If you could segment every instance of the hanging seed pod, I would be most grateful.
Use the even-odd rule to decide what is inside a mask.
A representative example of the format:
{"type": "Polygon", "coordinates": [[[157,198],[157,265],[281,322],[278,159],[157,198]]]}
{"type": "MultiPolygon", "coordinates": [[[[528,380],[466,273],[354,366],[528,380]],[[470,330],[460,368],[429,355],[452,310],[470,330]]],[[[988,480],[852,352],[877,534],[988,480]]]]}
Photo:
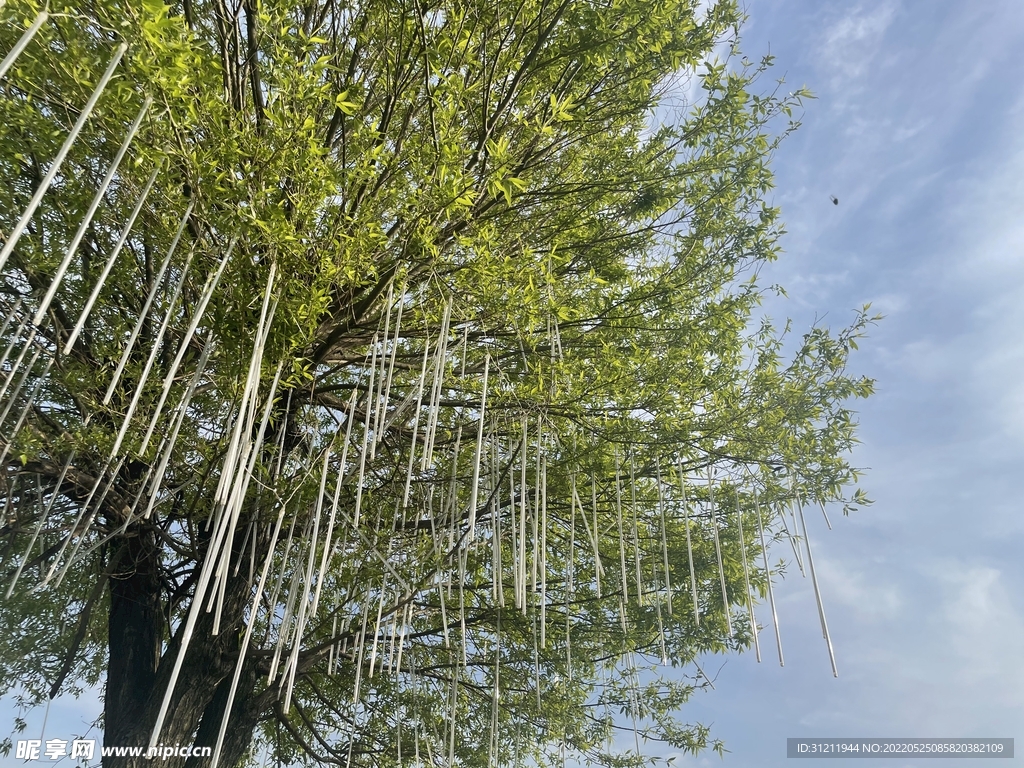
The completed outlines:
{"type": "Polygon", "coordinates": [[[0,63],[0,79],[1,81],[10,68],[28,45],[42,26],[49,19],[49,13],[45,10],[37,13],[32,23],[17,42],[11,50],[0,63]]]}
{"type": "Polygon", "coordinates": [[[745,599],[747,604],[749,620],[754,641],[756,660],[760,664],[761,656],[758,635],[758,628],[754,612],[746,554],[746,548],[743,531],[743,517],[738,490],[734,488],[734,494],[736,505],[737,522],[745,591],[745,599]]]}
{"type": "MultiPolygon", "coordinates": [[[[52,161],[48,170],[18,222],[6,237],[6,241],[0,253],[0,272],[2,270],[39,205],[43,197],[56,177],[63,163],[92,112],[105,88],[113,76],[118,64],[128,47],[126,43],[121,43],[116,48],[104,72],[57,155],[52,161]]],[[[4,65],[11,66],[5,58],[4,65]]],[[[0,65],[0,71],[3,71],[3,65],[0,65]]]]}
{"type": "Polygon", "coordinates": [[[731,637],[733,633],[730,614],[730,604],[728,600],[719,532],[719,528],[713,486],[711,470],[709,466],[708,476],[709,507],[719,573],[724,617],[726,622],[727,634],[731,637]]]}

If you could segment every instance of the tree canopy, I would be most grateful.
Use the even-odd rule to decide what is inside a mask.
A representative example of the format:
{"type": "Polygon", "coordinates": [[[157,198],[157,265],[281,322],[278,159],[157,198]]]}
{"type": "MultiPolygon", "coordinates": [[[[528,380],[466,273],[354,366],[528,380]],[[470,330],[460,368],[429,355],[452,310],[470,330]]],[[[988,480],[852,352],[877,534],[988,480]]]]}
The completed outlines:
{"type": "Polygon", "coordinates": [[[308,0],[230,0],[41,2],[12,0],[0,7],[0,262],[0,447],[5,519],[0,534],[0,685],[34,703],[104,681],[104,742],[109,745],[212,744],[219,765],[240,765],[264,748],[279,758],[349,766],[549,764],[570,759],[625,767],[643,762],[642,736],[690,752],[721,745],[682,716],[682,705],[703,680],[682,674],[699,654],[742,649],[757,641],[754,600],[770,597],[769,540],[790,537],[801,568],[802,504],[863,503],[847,454],[855,439],[850,399],[870,395],[873,382],[846,373],[847,357],[870,319],[863,312],[837,333],[815,326],[787,357],[783,333],[757,318],[759,268],[779,255],[780,212],[769,204],[771,156],[805,93],[762,88],[771,61],[739,62],[736,4],[677,0],[308,0]],[[637,734],[634,751],[609,741],[622,727],[637,734]]]}

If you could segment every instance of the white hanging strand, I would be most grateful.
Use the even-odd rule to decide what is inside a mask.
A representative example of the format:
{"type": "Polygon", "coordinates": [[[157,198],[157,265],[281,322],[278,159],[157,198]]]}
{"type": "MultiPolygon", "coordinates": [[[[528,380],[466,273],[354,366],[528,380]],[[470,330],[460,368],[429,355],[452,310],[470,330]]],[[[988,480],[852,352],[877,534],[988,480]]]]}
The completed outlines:
{"type": "Polygon", "coordinates": [[[211,768],[217,768],[229,718],[252,632],[256,624],[256,615],[273,559],[273,553],[281,530],[285,509],[284,505],[281,506],[267,550],[267,554],[258,584],[255,590],[246,627],[233,676],[211,763],[211,768]]]}
{"type": "MultiPolygon", "coordinates": [[[[193,336],[219,283],[232,250],[230,247],[222,259],[215,274],[209,277],[198,306],[194,310],[190,324],[180,343],[178,352],[165,377],[160,398],[154,410],[149,427],[139,450],[140,455],[145,452],[182,361],[187,352],[193,336]]],[[[276,271],[276,262],[272,262],[270,269],[260,322],[257,333],[257,348],[261,357],[263,343],[269,332],[268,324],[274,319],[272,313],[268,321],[267,314],[268,305],[276,271]]]]}
{"type": "Polygon", "coordinates": [[[574,476],[572,491],[574,505],[578,506],[580,515],[589,540],[591,544],[595,568],[595,587],[597,596],[600,600],[601,594],[601,578],[604,573],[603,567],[600,556],[596,530],[592,530],[591,526],[575,486],[575,478],[574,476]]]}
{"type": "Polygon", "coordinates": [[[184,628],[182,632],[181,640],[168,683],[154,726],[148,747],[153,748],[158,743],[164,720],[166,716],[177,680],[187,652],[209,583],[214,571],[216,560],[227,530],[227,525],[219,525],[214,531],[207,554],[202,566],[184,628]]]}
{"type": "MultiPolygon", "coordinates": [[[[45,381],[48,373],[56,358],[50,357],[42,372],[37,378],[29,394],[26,399],[15,425],[9,434],[5,448],[0,457],[0,467],[4,466],[4,461],[11,447],[13,447],[14,441],[20,430],[40,388],[45,381]]],[[[11,403],[15,402],[12,397],[11,403]]],[[[1,424],[4,419],[0,419],[1,424]]]]}
{"type": "Polygon", "coordinates": [[[167,311],[159,329],[142,372],[139,377],[132,399],[110,453],[111,457],[116,456],[132,422],[132,418],[143,394],[143,390],[158,356],[163,338],[168,328],[185,282],[185,276],[192,260],[191,250],[183,271],[182,278],[178,283],[168,305],[167,311]]]}
{"type": "MultiPolygon", "coordinates": [[[[11,392],[7,405],[0,414],[0,425],[2,425],[26,382],[43,350],[40,346],[36,348],[20,379],[11,392]]],[[[14,436],[12,432],[8,438],[8,446],[13,442],[14,436]]],[[[12,372],[16,371],[19,366],[17,363],[12,372]]],[[[22,354],[28,349],[30,345],[26,345],[25,349],[22,354]]],[[[23,357],[19,357],[19,364],[22,358],[23,357]]]]}
{"type": "MultiPolygon", "coordinates": [[[[0,388],[0,400],[6,395],[10,385],[21,366],[28,351],[32,347],[37,335],[37,328],[33,327],[30,332],[19,355],[5,379],[3,384],[0,388]]],[[[4,356],[4,360],[0,364],[1,366],[5,362],[7,357],[25,325],[27,320],[22,323],[12,339],[4,356]]],[[[37,345],[35,355],[32,361],[33,364],[41,350],[37,345]]],[[[12,396],[16,394],[24,380],[23,377],[12,396]]]]}
{"type": "Polygon", "coordinates": [[[419,421],[422,403],[422,397],[427,367],[427,363],[430,344],[428,335],[424,343],[424,352],[420,375],[418,380],[416,396],[416,404],[413,418],[411,443],[409,451],[409,459],[406,480],[402,502],[403,508],[407,507],[409,499],[417,439],[419,435],[419,421]]]}
{"type": "MultiPolygon", "coordinates": [[[[42,300],[33,321],[36,326],[40,325],[69,265],[97,210],[125,154],[153,100],[152,97],[147,96],[139,112],[117,154],[111,164],[65,254],[64,258],[54,275],[49,289],[42,300]]],[[[117,245],[108,259],[107,264],[94,292],[98,292],[127,236],[128,231],[149,192],[159,169],[155,168],[117,245]]]]}
{"type": "Polygon", "coordinates": [[[700,621],[700,615],[697,589],[692,547],[690,511],[686,491],[685,475],[683,471],[681,459],[680,458],[678,465],[685,520],[685,529],[686,537],[692,601],[695,621],[695,625],[699,627],[700,621]]]}
{"type": "Polygon", "coordinates": [[[40,11],[35,18],[33,22],[21,37],[12,49],[0,64],[0,79],[2,79],[18,57],[24,50],[44,23],[46,22],[49,16],[48,11],[40,11]]]}
{"type": "Polygon", "coordinates": [[[383,397],[378,398],[379,415],[378,422],[384,422],[379,428],[375,428],[375,440],[379,441],[387,428],[387,408],[390,398],[394,367],[398,348],[404,304],[404,288],[399,300],[390,357],[388,363],[387,374],[383,390],[383,397]]]}
{"type": "Polygon", "coordinates": [[[542,417],[538,416],[537,431],[537,446],[534,470],[534,495],[531,519],[531,529],[532,549],[530,590],[536,596],[538,584],[538,571],[540,564],[539,542],[540,534],[539,528],[541,515],[541,493],[542,489],[541,474],[541,464],[543,452],[543,444],[544,438],[542,417]]]}
{"type": "Polygon", "coordinates": [[[753,637],[757,662],[761,663],[761,657],[758,634],[758,628],[755,617],[751,593],[745,543],[743,531],[743,513],[741,508],[738,490],[734,488],[734,494],[736,501],[736,508],[741,559],[744,578],[745,593],[751,630],[753,637]]]}
{"type": "Polygon", "coordinates": [[[520,453],[521,464],[520,471],[519,537],[518,568],[518,580],[520,591],[518,598],[518,606],[525,616],[527,610],[526,593],[526,528],[528,497],[527,489],[528,435],[528,420],[525,413],[522,417],[522,447],[520,453]]]}
{"type": "Polygon", "coordinates": [[[718,521],[714,496],[711,469],[709,465],[708,475],[709,506],[720,579],[720,584],[723,602],[723,609],[727,630],[727,634],[731,637],[733,633],[730,614],[730,606],[727,594],[720,540],[718,526],[718,521]]]}
{"type": "Polygon", "coordinates": [[[109,458],[95,479],[93,486],[76,519],[76,524],[71,527],[71,532],[65,541],[48,574],[44,580],[43,587],[47,583],[60,561],[61,556],[69,544],[74,531],[80,531],[80,535],[60,571],[54,583],[54,588],[59,587],[72,565],[76,560],[77,553],[85,539],[93,519],[100,509],[115,481],[125,461],[125,457],[121,457],[116,463],[111,473],[110,479],[92,510],[86,515],[89,506],[104,478],[111,461],[109,458]],[[81,521],[86,516],[84,525],[79,526],[77,521],[81,521]]]}
{"type": "Polygon", "coordinates": [[[121,43],[115,50],[107,68],[57,155],[51,163],[47,172],[18,222],[7,236],[7,240],[0,254],[0,270],[2,270],[21,236],[57,174],[63,162],[88,119],[107,84],[113,75],[118,64],[128,47],[126,43],[121,43]]]}
{"type": "Polygon", "coordinates": [[[780,666],[784,666],[784,659],[782,647],[780,629],[776,607],[771,576],[771,571],[768,563],[767,548],[764,535],[761,513],[756,488],[752,486],[754,504],[757,516],[758,530],[767,584],[769,598],[772,614],[780,666]]]}
{"type": "MultiPolygon", "coordinates": [[[[65,344],[64,354],[68,353],[73,347],[83,329],[97,299],[118,255],[123,247],[153,185],[160,167],[154,169],[147,183],[122,231],[118,241],[107,260],[101,273],[71,334],[65,344]]],[[[50,292],[37,314],[37,318],[41,318],[42,314],[49,305],[49,301],[56,289],[58,282],[56,278],[50,292]]],[[[69,249],[67,256],[68,262],[73,253],[73,249],[69,249]]],[[[34,321],[38,324],[41,320],[34,321]]]]}
{"type": "Polygon", "coordinates": [[[547,578],[547,530],[548,526],[546,482],[547,456],[546,451],[541,457],[540,467],[541,471],[539,484],[542,489],[540,511],[540,547],[539,551],[540,591],[540,642],[542,650],[546,648],[547,578]]]}
{"type": "Polygon", "coordinates": [[[632,525],[632,534],[636,577],[637,599],[642,605],[645,601],[642,581],[641,560],[641,553],[639,541],[636,496],[635,471],[634,458],[631,450],[629,467],[630,473],[630,497],[632,525]]]}
{"type": "MultiPolygon", "coordinates": [[[[370,457],[372,461],[376,458],[376,447],[379,443],[381,438],[381,425],[384,414],[385,387],[387,376],[389,355],[387,354],[390,335],[391,316],[393,303],[394,284],[392,280],[389,284],[386,302],[387,308],[384,331],[382,338],[382,348],[380,352],[380,371],[377,381],[377,390],[375,402],[373,425],[373,439],[370,457]]],[[[400,303],[398,310],[399,314],[402,308],[400,303]]]]}
{"type": "Polygon", "coordinates": [[[152,511],[179,433],[186,416],[188,406],[204,371],[214,343],[214,337],[212,333],[208,338],[189,386],[179,405],[177,417],[174,421],[169,437],[163,449],[160,463],[151,483],[149,493],[150,499],[143,517],[148,518],[152,511]]]}
{"type": "MultiPolygon", "coordinates": [[[[598,509],[596,475],[591,474],[591,496],[593,523],[593,533],[592,531],[595,563],[595,585],[596,595],[598,599],[602,599],[602,594],[600,578],[605,575],[599,547],[599,533],[598,509]]],[[[584,520],[586,524],[586,517],[584,513],[584,520]]],[[[581,512],[583,511],[581,502],[581,512]]]]}
{"type": "Polygon", "coordinates": [[[658,488],[658,502],[661,526],[661,538],[667,612],[670,617],[672,614],[672,595],[667,540],[667,529],[663,481],[660,469],[660,456],[656,462],[656,480],[658,488]]]}
{"type": "Polygon", "coordinates": [[[819,587],[816,576],[802,505],[798,506],[799,516],[804,538],[807,554],[808,565],[810,572],[823,634],[828,650],[831,665],[834,677],[838,677],[835,656],[828,628],[819,587]]]}
{"type": "Polygon", "coordinates": [[[819,499],[819,505],[822,511],[825,520],[829,530],[833,530],[825,508],[824,502],[819,499]]]}
{"type": "MultiPolygon", "coordinates": [[[[23,299],[20,296],[11,307],[4,319],[3,325],[0,328],[0,337],[2,337],[7,330],[16,313],[17,313],[20,308],[23,299]]],[[[0,361],[0,367],[6,360],[6,355],[2,361],[0,361]]]]}
{"type": "MultiPolygon", "coordinates": [[[[291,700],[298,663],[298,658],[307,618],[313,618],[310,613],[309,596],[314,570],[316,550],[319,539],[319,529],[333,441],[324,451],[324,463],[315,508],[309,556],[295,632],[295,638],[291,654],[286,669],[288,684],[285,695],[283,709],[287,712],[290,707],[291,700]]],[[[325,563],[330,553],[330,540],[329,535],[323,546],[323,560],[325,563]]],[[[323,566],[317,578],[318,584],[316,597],[318,601],[320,588],[326,570],[323,566]]]]}
{"type": "Polygon", "coordinates": [[[362,625],[358,637],[358,647],[355,651],[354,655],[356,659],[355,668],[356,673],[355,678],[353,694],[353,703],[358,703],[359,699],[360,687],[362,672],[362,663],[365,644],[365,639],[369,606],[369,589],[363,597],[363,608],[362,625]]]}
{"type": "Polygon", "coordinates": [[[620,569],[622,600],[627,603],[629,599],[625,546],[625,539],[621,499],[621,481],[619,457],[616,449],[614,454],[615,466],[615,494],[617,522],[617,529],[619,541],[620,569]]]}
{"type": "Polygon", "coordinates": [[[489,366],[490,360],[487,352],[485,359],[485,364],[483,376],[477,438],[474,460],[472,485],[470,494],[469,511],[468,539],[472,541],[475,536],[476,514],[480,476],[480,465],[483,446],[486,400],[489,366]]]}
{"type": "MultiPolygon", "coordinates": [[[[153,303],[164,275],[168,267],[189,219],[195,203],[194,198],[188,205],[169,248],[167,255],[153,280],[151,288],[138,319],[102,401],[103,406],[109,404],[114,391],[126,365],[153,303]]],[[[71,348],[66,345],[63,352],[66,356],[70,352],[71,348]]]]}
{"type": "MultiPolygon", "coordinates": [[[[788,509],[793,522],[793,530],[797,531],[796,534],[791,531],[786,519],[785,507],[779,516],[791,545],[802,577],[806,578],[806,573],[804,568],[803,561],[797,541],[798,530],[796,518],[791,497],[787,502],[788,509]]],[[[789,482],[791,493],[795,495],[795,491],[792,471],[790,471],[789,482]]]]}
{"type": "MultiPolygon", "coordinates": [[[[25,328],[28,324],[28,318],[24,316],[15,330],[2,356],[0,356],[0,369],[6,363],[10,355],[21,336],[25,328]]],[[[5,383],[0,391],[0,398],[2,398],[10,381],[15,374],[16,368],[21,363],[16,363],[12,368],[5,379],[5,383]]],[[[38,330],[34,328],[30,332],[28,339],[26,342],[26,347],[33,341],[38,330]]],[[[24,348],[19,356],[19,360],[23,358],[25,351],[24,348]]],[[[20,297],[14,311],[21,301],[20,297]]]]}
{"type": "Polygon", "coordinates": [[[425,471],[432,461],[437,424],[440,398],[445,373],[448,344],[449,329],[452,307],[452,301],[450,297],[446,303],[437,345],[432,386],[424,448],[421,464],[421,471],[425,471]]]}

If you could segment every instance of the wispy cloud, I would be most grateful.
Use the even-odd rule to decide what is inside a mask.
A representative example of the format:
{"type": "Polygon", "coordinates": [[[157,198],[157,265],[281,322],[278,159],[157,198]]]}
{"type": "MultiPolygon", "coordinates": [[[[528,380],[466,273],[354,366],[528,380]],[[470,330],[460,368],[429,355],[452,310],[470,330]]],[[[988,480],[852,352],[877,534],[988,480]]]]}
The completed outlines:
{"type": "Polygon", "coordinates": [[[862,78],[873,61],[882,49],[883,39],[892,22],[896,12],[896,4],[890,3],[859,4],[848,11],[840,18],[829,25],[821,36],[818,46],[820,59],[831,76],[830,85],[832,89],[846,87],[862,78]]]}

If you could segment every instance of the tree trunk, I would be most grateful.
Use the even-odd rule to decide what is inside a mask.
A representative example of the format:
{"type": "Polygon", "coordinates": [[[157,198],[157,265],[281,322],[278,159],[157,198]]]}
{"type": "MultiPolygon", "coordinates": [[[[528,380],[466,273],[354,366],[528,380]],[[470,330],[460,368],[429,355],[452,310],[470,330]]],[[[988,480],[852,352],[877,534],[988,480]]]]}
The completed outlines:
{"type": "MultiPolygon", "coordinates": [[[[154,536],[135,531],[121,539],[118,546],[125,548],[117,574],[110,580],[111,608],[109,624],[109,664],[105,697],[104,746],[141,747],[141,756],[103,756],[102,768],[152,768],[153,762],[144,757],[181,643],[182,622],[160,656],[164,625],[161,585],[157,577],[158,551],[154,536]]],[[[239,650],[239,633],[251,592],[243,574],[248,570],[243,564],[238,576],[228,578],[219,635],[212,635],[214,613],[201,611],[169,705],[158,743],[167,747],[214,746],[239,650]]],[[[219,765],[228,768],[237,765],[247,752],[266,697],[257,693],[259,673],[255,659],[250,658],[243,669],[219,765]]],[[[156,758],[163,768],[200,768],[211,764],[210,757],[190,758],[172,755],[156,758]]]]}
{"type": "MultiPolygon", "coordinates": [[[[133,746],[139,718],[152,692],[163,639],[163,620],[159,574],[159,551],[152,532],[136,526],[117,539],[111,561],[117,561],[117,570],[109,579],[110,607],[108,622],[108,643],[109,655],[104,703],[104,746],[133,746]]],[[[104,766],[117,764],[104,760],[104,766]]]]}

